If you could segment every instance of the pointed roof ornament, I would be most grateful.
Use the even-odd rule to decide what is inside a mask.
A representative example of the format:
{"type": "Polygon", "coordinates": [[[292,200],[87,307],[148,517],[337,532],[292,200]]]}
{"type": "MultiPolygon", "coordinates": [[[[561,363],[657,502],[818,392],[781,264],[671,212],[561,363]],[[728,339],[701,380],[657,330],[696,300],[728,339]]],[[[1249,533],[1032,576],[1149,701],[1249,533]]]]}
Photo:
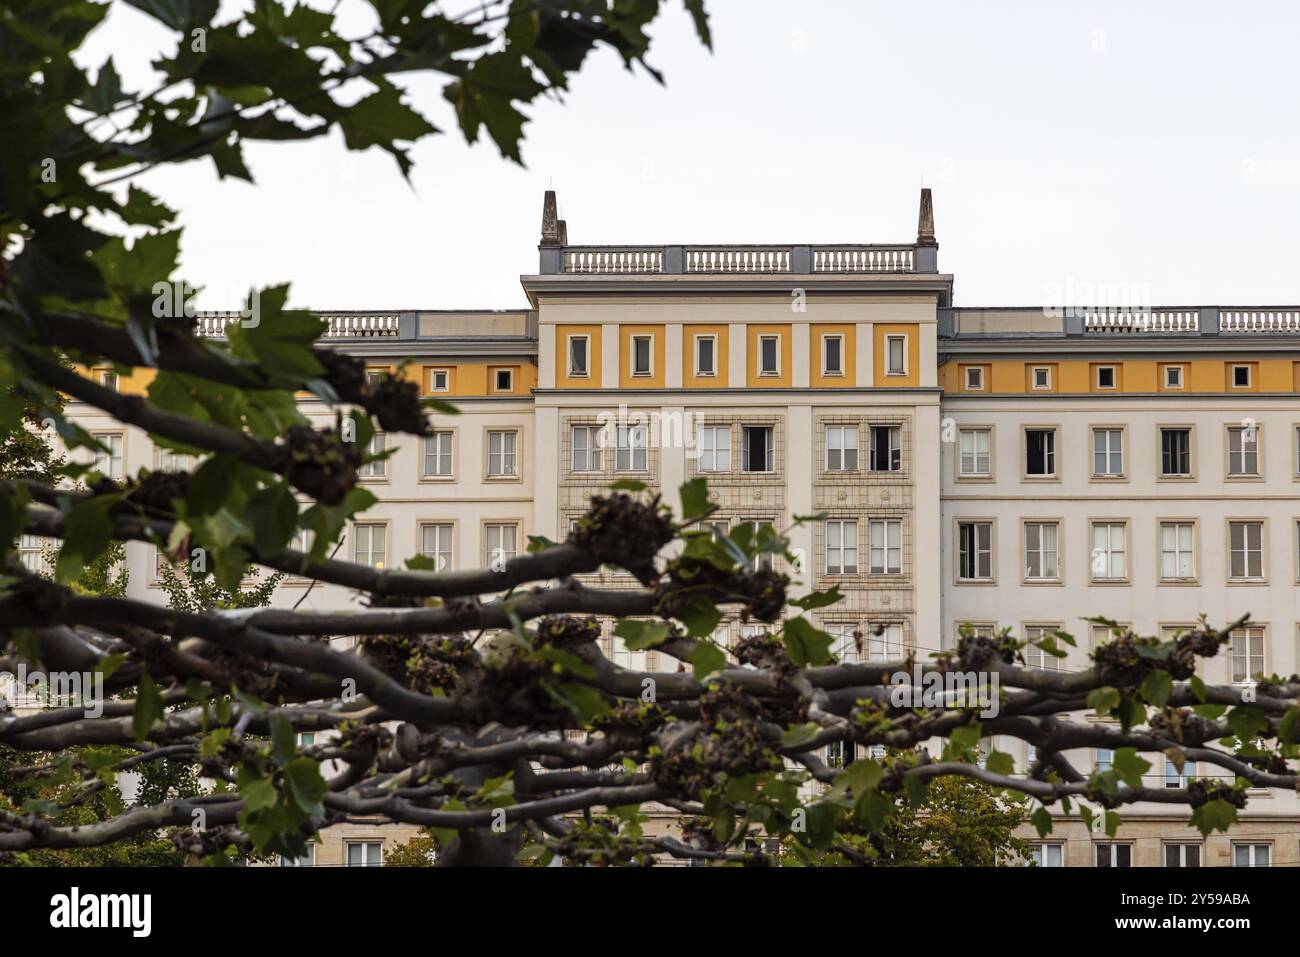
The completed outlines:
{"type": "Polygon", "coordinates": [[[934,246],[938,244],[935,236],[932,197],[930,188],[922,188],[921,192],[918,223],[917,245],[934,246]]]}
{"type": "Polygon", "coordinates": [[[558,237],[559,245],[564,246],[568,246],[567,223],[565,220],[558,220],[558,237]]]}
{"type": "Polygon", "coordinates": [[[540,245],[545,246],[556,246],[561,245],[555,190],[545,190],[542,218],[540,245]]]}

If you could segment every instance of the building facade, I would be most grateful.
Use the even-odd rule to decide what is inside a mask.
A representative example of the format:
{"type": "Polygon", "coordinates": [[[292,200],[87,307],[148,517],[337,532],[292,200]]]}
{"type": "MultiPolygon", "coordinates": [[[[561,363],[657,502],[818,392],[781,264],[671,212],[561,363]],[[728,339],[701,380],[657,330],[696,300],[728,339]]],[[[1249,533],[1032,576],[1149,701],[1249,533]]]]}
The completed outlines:
{"type": "MultiPolygon", "coordinates": [[[[570,244],[551,192],[544,199],[538,271],[521,277],[527,309],[485,312],[326,313],[332,345],[364,358],[370,370],[408,376],[429,396],[449,399],[462,414],[435,416],[438,433],[424,440],[377,435],[374,447],[396,449],[362,479],[381,499],[347,534],[339,555],[379,566],[426,554],[442,568],[476,567],[524,550],[529,534],[562,540],[591,497],[617,479],[638,479],[671,501],[683,480],[704,475],[719,507],[716,524],[791,526],[797,515],[826,514],[789,532],[800,565],[788,571],[806,589],[840,585],[846,600],[816,613],[844,656],[889,659],[914,649],[922,659],[951,645],[963,625],[1030,636],[1062,627],[1080,638],[1065,660],[1031,659],[1039,667],[1080,668],[1105,632],[1084,619],[1103,615],[1145,634],[1173,635],[1205,613],[1214,624],[1252,615],[1226,655],[1203,664],[1206,682],[1247,684],[1260,674],[1300,672],[1300,308],[1008,309],[955,307],[952,276],[940,272],[929,190],[922,193],[916,241],[889,245],[582,246],[570,244]]],[[[1044,865],[1300,864],[1300,811],[1295,796],[1259,792],[1230,834],[1203,840],[1176,808],[1132,806],[1113,840],[1065,820],[1035,852],[1044,865]]],[[[114,477],[170,463],[141,434],[76,406],[80,423],[111,445],[101,469],[114,477]]],[[[318,863],[367,863],[411,828],[349,834],[350,825],[315,851],[318,863]]],[[[289,579],[276,591],[276,604],[335,610],[358,600],[343,589],[289,579]]],[[[157,589],[157,558],[146,545],[127,549],[134,594],[157,589]]],[[[606,629],[606,650],[619,664],[655,669],[655,653],[627,652],[606,629]]],[[[1147,784],[1176,786],[1187,776],[1159,757],[1147,784]]],[[[323,425],[333,413],[307,398],[302,411],[323,425]]],[[[1084,773],[1109,754],[1068,754],[1084,773]]],[[[727,621],[716,636],[725,643],[741,637],[741,623],[727,621]]],[[[204,316],[201,332],[220,336],[227,318],[204,316]]],[[[1021,745],[1015,757],[1029,767],[1035,756],[1021,745]]]]}

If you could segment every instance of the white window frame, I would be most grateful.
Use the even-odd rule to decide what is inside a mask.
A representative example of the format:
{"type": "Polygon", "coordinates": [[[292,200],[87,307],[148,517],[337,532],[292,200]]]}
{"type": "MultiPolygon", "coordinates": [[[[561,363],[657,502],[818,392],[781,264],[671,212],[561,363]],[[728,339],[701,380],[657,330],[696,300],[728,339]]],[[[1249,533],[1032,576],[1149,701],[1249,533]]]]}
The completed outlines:
{"type": "Polygon", "coordinates": [[[1061,578],[1061,522],[1050,519],[1023,521],[1022,530],[1022,549],[1024,580],[1028,582],[1059,582],[1061,578]],[[1030,536],[1030,528],[1037,530],[1037,546],[1031,549],[1030,536]],[[1034,574],[1031,565],[1031,555],[1036,556],[1038,564],[1038,573],[1034,574]],[[1051,574],[1048,573],[1048,559],[1050,555],[1051,574]],[[1047,543],[1047,538],[1051,538],[1051,548],[1047,543]],[[1051,535],[1044,534],[1050,529],[1051,535]]]}
{"type": "Polygon", "coordinates": [[[382,866],[383,858],[383,842],[378,840],[345,840],[344,845],[344,862],[347,867],[375,867],[382,866]],[[353,848],[359,849],[361,860],[353,862],[353,848]],[[373,856],[370,849],[374,851],[373,856]]]}
{"type": "Polygon", "coordinates": [[[780,336],[773,334],[761,334],[757,336],[758,348],[757,362],[759,377],[779,377],[781,373],[780,368],[780,336]],[[773,343],[773,365],[771,369],[764,368],[764,347],[767,342],[773,343]]]}
{"type": "Polygon", "coordinates": [[[1129,577],[1128,544],[1128,523],[1122,520],[1104,519],[1089,522],[1091,542],[1090,561],[1091,577],[1093,581],[1104,582],[1127,581],[1129,577]],[[1116,566],[1117,559],[1119,564],[1118,570],[1116,566]]]}
{"type": "Polygon", "coordinates": [[[648,427],[644,425],[621,425],[616,427],[615,459],[614,468],[616,472],[648,472],[648,427]]]}
{"type": "Polygon", "coordinates": [[[1231,843],[1232,853],[1232,867],[1272,867],[1272,844],[1265,842],[1239,842],[1235,841],[1231,843]],[[1244,851],[1245,861],[1241,861],[1244,851]],[[1262,856],[1264,862],[1260,862],[1262,856]]]}
{"type": "Polygon", "coordinates": [[[1060,451],[1059,444],[1060,428],[1053,426],[1027,426],[1022,429],[1023,442],[1022,465],[1023,475],[1030,480],[1053,480],[1059,478],[1060,472],[1060,451]],[[1044,466],[1050,465],[1050,469],[1042,472],[1030,472],[1029,467],[1029,436],[1031,432],[1036,433],[1043,433],[1050,436],[1050,450],[1044,442],[1044,466]]]}
{"type": "Polygon", "coordinates": [[[118,480],[125,478],[125,435],[121,432],[93,432],[91,437],[109,448],[107,453],[94,449],[90,467],[111,479],[118,480]]]}
{"type": "MultiPolygon", "coordinates": [[[[388,478],[388,458],[362,464],[357,469],[358,478],[364,480],[382,480],[388,478]]],[[[376,431],[366,445],[364,452],[365,456],[381,454],[386,450],[386,433],[376,431]]]]}
{"type": "Polygon", "coordinates": [[[698,437],[698,471],[714,473],[731,472],[730,442],[731,430],[730,425],[709,425],[700,427],[698,437]]]}
{"type": "Polygon", "coordinates": [[[654,336],[650,334],[643,334],[639,333],[629,336],[630,349],[629,360],[629,367],[631,376],[640,378],[645,377],[652,377],[654,373],[654,336]],[[641,344],[645,344],[645,369],[639,369],[637,361],[638,357],[638,348],[641,344]]]}
{"type": "Polygon", "coordinates": [[[993,550],[993,522],[989,520],[958,520],[957,525],[957,581],[962,582],[988,582],[994,580],[993,550]],[[974,550],[968,548],[965,536],[962,531],[967,528],[972,529],[970,543],[974,550]],[[973,573],[969,575],[965,574],[968,564],[973,573]]]}
{"type": "Polygon", "coordinates": [[[868,426],[868,452],[867,471],[878,473],[897,473],[902,471],[902,455],[901,451],[902,427],[896,424],[872,424],[868,426]],[[887,468],[881,469],[876,467],[878,460],[877,437],[881,432],[885,433],[888,447],[885,451],[887,468]]]}
{"type": "Polygon", "coordinates": [[[514,391],[515,386],[514,369],[510,368],[497,367],[492,369],[492,391],[499,393],[509,393],[514,391]],[[504,388],[500,384],[500,378],[501,374],[507,376],[507,384],[504,388]]]}
{"type": "Polygon", "coordinates": [[[352,559],[354,563],[377,569],[387,568],[387,548],[388,526],[387,522],[358,522],[353,524],[352,559]]]}
{"type": "Polygon", "coordinates": [[[1235,389],[1248,389],[1252,387],[1253,377],[1252,367],[1248,364],[1238,363],[1230,363],[1231,387],[1235,389]],[[1244,384],[1237,383],[1237,375],[1238,371],[1245,371],[1246,380],[1244,384]]]}
{"type": "Polygon", "coordinates": [[[450,430],[436,430],[422,439],[421,460],[421,476],[426,479],[448,479],[454,477],[454,432],[450,430]],[[432,462],[433,469],[429,470],[432,462]]]}
{"type": "Polygon", "coordinates": [[[902,520],[897,518],[874,518],[867,521],[869,555],[868,570],[870,575],[897,575],[902,573],[902,520]]]}
{"type": "Polygon", "coordinates": [[[1259,519],[1228,520],[1227,544],[1228,548],[1228,581],[1262,581],[1266,579],[1267,571],[1265,564],[1266,549],[1264,521],[1259,519]],[[1242,549],[1235,548],[1234,531],[1237,527],[1242,527],[1241,539],[1242,549]],[[1241,556],[1241,574],[1235,573],[1237,555],[1241,556]],[[1256,573],[1252,573],[1252,558],[1256,560],[1258,566],[1256,573]],[[1252,530],[1257,534],[1257,541],[1252,547],[1251,538],[1252,530]]]}
{"type": "Polygon", "coordinates": [[[591,374],[591,336],[587,334],[568,334],[566,345],[566,359],[569,378],[589,378],[591,374]],[[580,370],[574,360],[574,345],[578,342],[582,343],[583,361],[580,370]]]}
{"type": "Polygon", "coordinates": [[[865,631],[868,662],[897,660],[903,656],[903,640],[902,625],[899,623],[869,624],[865,631]]]}
{"type": "Polygon", "coordinates": [[[454,566],[455,536],[455,524],[446,522],[421,522],[419,526],[419,552],[422,556],[434,559],[435,571],[441,572],[450,571],[454,566]]]}
{"type": "Polygon", "coordinates": [[[887,376],[908,376],[908,364],[907,360],[908,344],[908,336],[904,334],[887,334],[885,338],[885,360],[887,376]],[[895,342],[899,344],[898,364],[895,366],[893,350],[895,342]]]}
{"type": "Polygon", "coordinates": [[[1117,389],[1119,381],[1118,367],[1113,365],[1098,365],[1096,368],[1096,389],[1103,391],[1113,391],[1117,389]],[[1102,384],[1102,375],[1103,371],[1109,371],[1111,375],[1111,384],[1108,386],[1102,384]]]}
{"type": "Polygon", "coordinates": [[[1094,842],[1094,866],[1099,867],[1105,866],[1117,868],[1133,866],[1133,844],[1129,842],[1094,842]],[[1104,866],[1101,862],[1101,848],[1106,848],[1110,850],[1109,856],[1112,860],[1104,866]],[[1126,850],[1127,863],[1121,864],[1118,859],[1120,855],[1116,852],[1121,848],[1126,850]]]}
{"type": "Polygon", "coordinates": [[[1260,425],[1251,426],[1228,426],[1226,439],[1227,455],[1227,478],[1261,478],[1261,457],[1260,425]],[[1253,455],[1254,469],[1247,469],[1253,455]]]}
{"type": "Polygon", "coordinates": [[[1228,649],[1228,660],[1229,680],[1236,685],[1253,685],[1255,674],[1266,674],[1267,642],[1266,629],[1261,625],[1249,625],[1242,628],[1236,629],[1231,633],[1228,649]]]}
{"type": "Polygon", "coordinates": [[[484,527],[484,554],[485,564],[490,567],[517,557],[519,545],[519,524],[515,522],[485,522],[484,527]]]}
{"type": "Polygon", "coordinates": [[[1092,478],[1115,479],[1125,477],[1124,428],[1112,426],[1097,426],[1090,429],[1092,443],[1091,456],[1092,478]],[[1098,470],[1099,455],[1104,470],[1098,470]],[[1118,468],[1113,470],[1112,466],[1116,465],[1116,457],[1118,461],[1118,468]]]}
{"type": "Polygon", "coordinates": [[[487,434],[487,477],[493,479],[515,479],[519,477],[518,448],[519,431],[514,429],[488,429],[487,434]],[[493,444],[499,438],[499,447],[494,449],[493,444]]]}
{"type": "Polygon", "coordinates": [[[825,523],[825,567],[827,575],[858,575],[858,524],[856,520],[830,520],[825,523]]]}
{"type": "Polygon", "coordinates": [[[1031,389],[1035,391],[1050,391],[1052,387],[1052,366],[1033,366],[1030,371],[1031,383],[1031,389]],[[1040,384],[1039,377],[1040,372],[1044,375],[1040,384]]]}
{"type": "Polygon", "coordinates": [[[1035,842],[1030,844],[1030,859],[1037,867],[1064,867],[1064,844],[1060,842],[1035,842]],[[1054,851],[1054,854],[1049,854],[1048,851],[1054,851]]]}
{"type": "Polygon", "coordinates": [[[1185,388],[1184,366],[1177,364],[1170,364],[1163,367],[1164,375],[1163,380],[1165,389],[1178,390],[1185,388]],[[1177,381],[1171,381],[1171,372],[1176,374],[1173,378],[1177,381]]]}
{"type": "Polygon", "coordinates": [[[822,376],[828,376],[841,377],[846,375],[845,366],[844,343],[845,337],[841,334],[823,334],[821,338],[822,346],[822,376]],[[833,341],[838,345],[838,362],[835,368],[831,367],[829,361],[829,345],[833,341]]]}
{"type": "Polygon", "coordinates": [[[600,457],[599,438],[601,431],[600,427],[589,425],[573,425],[570,432],[570,471],[574,473],[600,472],[600,457]]]}
{"type": "Polygon", "coordinates": [[[1159,570],[1160,581],[1193,581],[1197,579],[1196,556],[1196,525],[1194,521],[1184,520],[1163,520],[1158,523],[1159,570]],[[1166,558],[1170,558],[1174,564],[1175,575],[1166,574],[1166,558]],[[1181,569],[1185,558],[1190,572],[1186,575],[1176,574],[1181,569]],[[1166,529],[1174,532],[1171,549],[1166,540],[1166,529]]]}
{"type": "Polygon", "coordinates": [[[695,376],[700,377],[717,377],[718,353],[717,346],[718,336],[714,334],[694,334],[694,356],[695,376]],[[706,371],[700,360],[701,356],[700,348],[703,341],[708,341],[710,345],[710,366],[706,371]]]}
{"type": "Polygon", "coordinates": [[[431,368],[429,371],[429,391],[432,393],[446,393],[450,391],[450,375],[451,373],[449,368],[431,368]],[[440,388],[437,384],[438,375],[443,377],[443,384],[440,388]]]}
{"type": "Polygon", "coordinates": [[[775,425],[762,425],[742,426],[742,454],[741,471],[751,474],[769,474],[775,472],[775,440],[776,434],[775,425]],[[747,468],[750,460],[749,449],[749,441],[752,430],[765,430],[764,462],[765,468],[761,470],[747,468]]]}
{"type": "Polygon", "coordinates": [[[992,478],[992,430],[988,428],[959,428],[957,445],[958,461],[958,477],[963,478],[992,478]],[[980,450],[978,439],[982,436],[984,449],[980,450]],[[971,439],[971,449],[967,449],[967,438],[971,439]],[[980,469],[981,459],[983,459],[984,468],[980,469]],[[968,459],[972,467],[967,468],[968,459]]]}
{"type": "Polygon", "coordinates": [[[985,370],[983,366],[974,365],[964,367],[964,391],[984,391],[985,387],[985,370]]]}
{"type": "Polygon", "coordinates": [[[824,427],[825,443],[825,470],[829,472],[858,472],[859,430],[857,424],[828,424],[824,427]],[[852,453],[850,465],[850,453],[852,453]]]}

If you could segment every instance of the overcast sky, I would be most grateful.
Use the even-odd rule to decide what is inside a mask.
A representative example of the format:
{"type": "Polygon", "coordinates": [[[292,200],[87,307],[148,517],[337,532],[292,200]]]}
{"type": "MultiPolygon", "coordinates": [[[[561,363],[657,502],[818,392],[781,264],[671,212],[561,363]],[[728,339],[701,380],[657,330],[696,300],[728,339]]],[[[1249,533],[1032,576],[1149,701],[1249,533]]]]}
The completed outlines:
{"type": "MultiPolygon", "coordinates": [[[[914,239],[919,186],[933,187],[941,269],[954,274],[957,305],[1033,305],[1045,302],[1144,301],[1167,305],[1300,304],[1300,110],[1294,49],[1300,4],[1277,3],[1121,2],[854,2],[850,0],[709,0],[716,52],[701,48],[679,3],[670,0],[654,34],[652,62],[666,73],[667,87],[625,71],[611,53],[589,60],[564,103],[542,103],[526,128],[525,169],[503,160],[488,142],[469,147],[454,131],[419,144],[410,187],[386,153],[349,153],[338,137],[247,150],[257,185],[218,179],[206,159],[140,181],[183,211],[185,276],[208,284],[205,308],[233,306],[248,286],[291,280],[294,304],[323,309],[508,308],[526,304],[517,275],[535,271],[543,189],[554,186],[572,243],[907,242],[914,239]]],[[[125,79],[142,81],[163,36],[144,15],[120,6],[84,52],[96,65],[111,50],[125,79]]],[[[456,130],[433,77],[411,82],[411,101],[441,129],[456,130]]]]}

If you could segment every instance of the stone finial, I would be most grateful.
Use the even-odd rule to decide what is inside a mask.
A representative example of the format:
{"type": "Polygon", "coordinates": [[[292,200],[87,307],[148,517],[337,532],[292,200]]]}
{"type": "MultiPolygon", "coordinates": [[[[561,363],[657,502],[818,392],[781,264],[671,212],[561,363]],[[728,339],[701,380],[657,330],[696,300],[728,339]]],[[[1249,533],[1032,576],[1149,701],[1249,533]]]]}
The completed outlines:
{"type": "Polygon", "coordinates": [[[558,237],[559,245],[564,246],[568,246],[567,226],[567,222],[562,219],[558,221],[558,237]]]}
{"type": "Polygon", "coordinates": [[[545,246],[556,246],[561,245],[559,220],[558,222],[556,195],[554,190],[546,190],[544,196],[540,245],[545,246]]]}
{"type": "Polygon", "coordinates": [[[924,245],[931,246],[938,244],[935,236],[932,197],[930,188],[922,188],[921,192],[918,223],[917,245],[924,245]]]}

